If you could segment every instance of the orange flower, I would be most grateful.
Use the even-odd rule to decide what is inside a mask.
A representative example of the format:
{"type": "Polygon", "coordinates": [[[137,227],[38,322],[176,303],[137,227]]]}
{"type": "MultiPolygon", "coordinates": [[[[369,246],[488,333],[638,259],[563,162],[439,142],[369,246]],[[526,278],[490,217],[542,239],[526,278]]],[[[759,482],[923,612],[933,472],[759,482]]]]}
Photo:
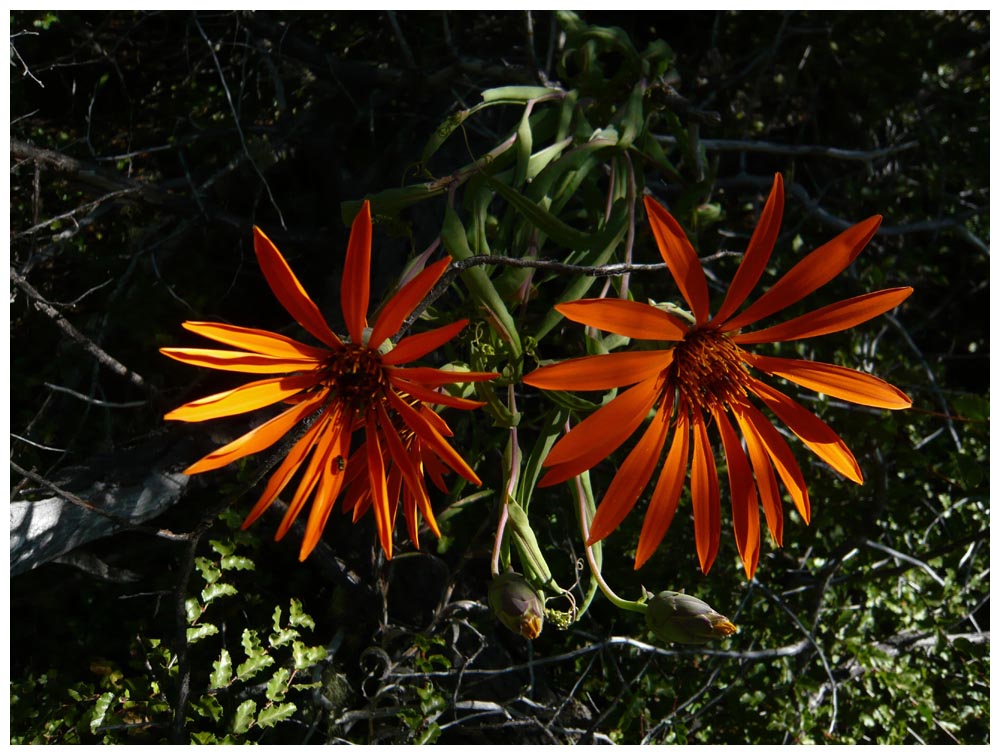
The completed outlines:
{"type": "Polygon", "coordinates": [[[216,469],[271,446],[309,415],[319,414],[276,470],[243,525],[244,530],[267,509],[312,453],[275,537],[281,539],[311,496],[313,501],[299,558],[303,561],[316,546],[338,495],[346,489],[355,505],[355,519],[373,507],[379,541],[388,558],[392,556],[392,533],[400,494],[412,541],[417,542],[417,513],[421,514],[436,535],[440,535],[424,482],[425,465],[438,486],[445,465],[478,486],[479,478],[445,438],[453,433],[429,405],[471,409],[483,404],[436,391],[442,385],[493,379],[497,373],[464,372],[401,366],[442,346],[466,326],[466,319],[400,340],[394,347],[389,341],[438,280],[451,261],[446,257],[419,273],[382,307],[371,329],[367,321],[372,224],[367,200],[352,225],[341,286],[341,304],[349,340],[335,335],[278,250],[259,228],[254,227],[254,246],[258,261],[273,292],[292,317],[324,346],[314,347],[272,332],[215,323],[185,322],[182,326],[202,336],[242,350],[166,348],[160,351],[173,359],[198,366],[239,372],[278,375],[191,402],[165,415],[165,419],[196,422],[239,414],[282,402],[292,406],[250,432],[211,453],[184,471],[190,475],[216,469]],[[351,454],[352,434],[363,427],[365,441],[351,454]]]}
{"type": "Polygon", "coordinates": [[[553,485],[579,475],[616,450],[655,408],[654,418],[616,474],[592,521],[588,545],[606,538],[627,515],[650,480],[672,429],[672,438],[643,522],[635,560],[636,570],[648,560],[672,523],[689,462],[696,545],[702,570],[707,573],[716,557],[720,534],[720,495],[708,425],[715,424],[726,457],[735,539],[748,579],[755,573],[759,555],[758,495],[773,539],[781,545],[783,520],[776,472],[805,522],[811,517],[808,490],[789,446],[751,398],[773,412],[813,453],[850,480],[860,484],[864,479],[852,453],[828,425],[785,395],[755,377],[752,371],[779,377],[806,388],[861,405],[890,409],[908,408],[912,401],[898,389],[871,375],[831,364],[753,354],[742,347],[758,343],[792,341],[845,330],[894,308],[912,293],[912,287],[890,289],[838,302],[761,330],[744,332],[744,328],[800,301],[847,268],[871,239],[882,220],[878,215],[861,222],[809,254],[751,305],[736,315],[759,279],[771,255],[781,222],[784,192],[781,176],[776,175],[771,194],[720,309],[710,320],[708,283],[694,250],[677,221],[661,206],[647,196],[645,207],[660,252],[692,313],[688,321],[655,306],[624,300],[588,299],[557,305],[556,309],[568,319],[630,338],[677,342],[670,348],[583,357],[539,368],[523,379],[526,384],[549,390],[602,390],[633,385],[577,425],[553,447],[544,463],[548,470],[539,485],[553,485]]]}

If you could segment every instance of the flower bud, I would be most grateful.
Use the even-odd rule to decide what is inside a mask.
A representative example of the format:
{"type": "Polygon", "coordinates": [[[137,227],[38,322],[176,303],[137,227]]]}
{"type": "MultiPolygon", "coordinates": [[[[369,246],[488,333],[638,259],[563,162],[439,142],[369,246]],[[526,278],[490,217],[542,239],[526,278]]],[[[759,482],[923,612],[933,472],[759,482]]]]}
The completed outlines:
{"type": "Polygon", "coordinates": [[[511,571],[498,576],[491,583],[488,595],[490,605],[494,613],[507,628],[529,640],[534,639],[540,635],[544,621],[544,604],[538,592],[532,588],[522,575],[511,571]]]}
{"type": "Polygon", "coordinates": [[[735,625],[704,602],[692,596],[672,591],[663,591],[656,595],[649,601],[646,616],[647,626],[661,641],[688,644],[705,644],[714,639],[726,637],[739,631],[735,625]]]}

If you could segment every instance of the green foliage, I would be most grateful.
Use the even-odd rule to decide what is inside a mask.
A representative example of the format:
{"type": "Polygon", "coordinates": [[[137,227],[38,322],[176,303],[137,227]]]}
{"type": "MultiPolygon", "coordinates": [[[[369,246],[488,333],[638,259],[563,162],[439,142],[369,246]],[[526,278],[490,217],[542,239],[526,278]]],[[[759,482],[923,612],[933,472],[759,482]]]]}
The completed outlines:
{"type": "MultiPolygon", "coordinates": [[[[87,555],[139,577],[119,584],[54,562],[12,579],[12,744],[362,743],[940,744],[989,742],[989,15],[983,12],[581,13],[98,13],[15,11],[11,15],[11,265],[37,292],[11,285],[11,459],[61,490],[102,489],[109,465],[142,481],[152,468],[178,469],[249,428],[236,420],[163,431],[165,409],[233,385],[228,375],[192,375],[155,351],[180,342],[182,320],[219,320],[286,333],[289,320],[254,264],[249,227],[267,228],[325,314],[336,312],[346,228],[363,197],[372,199],[376,225],[373,306],[411,269],[444,252],[467,265],[422,315],[421,328],[467,316],[471,324],[436,360],[502,374],[461,394],[487,403],[481,412],[447,414],[455,445],[485,482],[481,490],[447,477],[448,493],[432,493],[443,537],[385,563],[374,549],[370,516],[354,524],[335,507],[320,548],[304,565],[296,561],[298,533],[270,543],[277,519],[240,532],[265,457],[191,479],[181,503],[161,517],[86,546],[87,555]],[[729,616],[741,632],[704,650],[658,643],[640,617],[611,605],[585,570],[578,509],[592,514],[632,442],[584,476],[582,505],[569,485],[538,489],[543,461],[568,421],[574,425],[615,394],[538,392],[520,382],[537,364],[624,348],[626,339],[565,323],[555,304],[597,294],[678,305],[679,295],[665,270],[605,278],[526,266],[542,260],[572,266],[661,262],[641,211],[644,192],[665,201],[699,251],[716,301],[735,271],[776,171],[789,187],[782,231],[758,292],[849,223],[882,213],[882,230],[847,272],[786,313],[789,317],[879,288],[913,285],[915,294],[892,314],[843,333],[761,348],[762,352],[841,364],[877,374],[910,394],[915,408],[891,414],[784,387],[832,426],[859,458],[865,486],[843,480],[792,441],[813,502],[809,526],[786,504],[783,545],[765,540],[756,580],[744,581],[723,493],[721,552],[710,575],[699,570],[687,492],[659,552],[637,574],[631,566],[649,493],[594,553],[606,581],[627,597],[681,589],[729,616]],[[550,590],[575,595],[575,610],[546,609],[545,632],[530,645],[499,624],[485,607],[499,504],[516,501],[499,558],[550,590]],[[143,377],[142,386],[118,375],[40,306],[42,297],[90,344],[143,377]],[[123,469],[118,452],[138,441],[158,450],[140,469],[123,469]]],[[[54,489],[18,472],[11,498],[43,499],[54,489]]]]}

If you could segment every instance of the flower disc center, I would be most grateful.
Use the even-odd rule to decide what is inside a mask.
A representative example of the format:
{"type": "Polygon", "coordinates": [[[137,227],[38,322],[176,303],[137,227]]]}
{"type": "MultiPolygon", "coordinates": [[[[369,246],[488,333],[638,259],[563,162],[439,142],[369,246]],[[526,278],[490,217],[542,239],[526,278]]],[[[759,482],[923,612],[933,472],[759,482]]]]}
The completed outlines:
{"type": "Polygon", "coordinates": [[[673,372],[673,381],[678,388],[680,404],[687,407],[688,411],[721,408],[741,400],[746,395],[749,373],[740,355],[741,351],[731,338],[715,328],[708,327],[691,330],[674,349],[674,359],[670,368],[673,372]]]}
{"type": "Polygon", "coordinates": [[[387,383],[381,359],[377,351],[361,344],[346,344],[330,360],[328,368],[328,385],[342,401],[356,410],[363,410],[384,394],[387,383]]]}

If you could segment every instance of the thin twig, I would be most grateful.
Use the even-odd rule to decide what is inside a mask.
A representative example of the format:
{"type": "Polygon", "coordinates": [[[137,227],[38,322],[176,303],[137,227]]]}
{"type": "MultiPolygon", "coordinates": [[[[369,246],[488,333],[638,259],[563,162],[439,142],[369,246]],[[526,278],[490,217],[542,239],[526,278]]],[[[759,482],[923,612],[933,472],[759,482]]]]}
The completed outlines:
{"type": "Polygon", "coordinates": [[[144,400],[143,401],[123,402],[110,402],[94,398],[65,387],[46,382],[43,382],[44,386],[54,391],[68,394],[95,406],[110,408],[135,408],[145,406],[148,402],[144,400]]]}
{"type": "Polygon", "coordinates": [[[98,362],[120,376],[125,378],[138,387],[146,390],[147,386],[142,376],[129,369],[108,354],[95,343],[79,331],[54,308],[48,302],[42,295],[11,267],[10,275],[15,284],[25,292],[34,302],[34,306],[46,315],[75,342],[96,358],[98,362]]]}

